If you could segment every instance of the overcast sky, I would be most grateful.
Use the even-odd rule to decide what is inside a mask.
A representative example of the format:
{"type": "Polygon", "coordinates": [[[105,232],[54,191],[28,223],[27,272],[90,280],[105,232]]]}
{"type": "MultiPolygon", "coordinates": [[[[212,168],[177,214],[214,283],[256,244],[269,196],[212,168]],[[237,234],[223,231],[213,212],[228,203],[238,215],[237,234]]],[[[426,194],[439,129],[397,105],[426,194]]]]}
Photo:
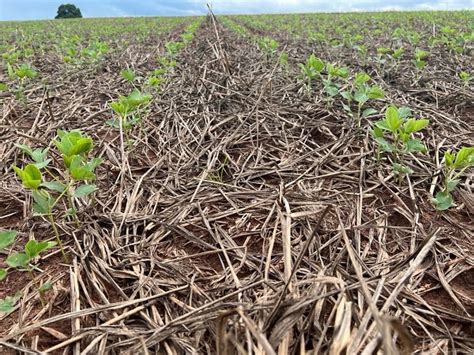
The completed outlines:
{"type": "MultiPolygon", "coordinates": [[[[206,14],[206,0],[0,0],[0,20],[22,20],[54,18],[59,4],[71,2],[80,8],[84,17],[150,16],[183,15],[195,15],[206,14]]],[[[325,12],[391,10],[408,10],[412,9],[439,10],[474,9],[474,0],[333,0],[329,1],[325,0],[212,0],[212,5],[215,13],[219,14],[248,13],[308,12],[325,12]]]]}

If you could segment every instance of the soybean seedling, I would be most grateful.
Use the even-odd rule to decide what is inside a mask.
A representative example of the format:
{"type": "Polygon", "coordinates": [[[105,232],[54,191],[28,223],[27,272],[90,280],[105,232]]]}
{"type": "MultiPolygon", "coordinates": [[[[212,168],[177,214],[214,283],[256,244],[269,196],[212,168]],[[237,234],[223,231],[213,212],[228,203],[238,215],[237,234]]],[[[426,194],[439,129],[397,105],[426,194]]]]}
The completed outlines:
{"type": "Polygon", "coordinates": [[[301,78],[305,83],[308,90],[312,89],[311,88],[312,81],[321,77],[321,72],[325,69],[325,64],[322,60],[318,58],[313,54],[311,54],[303,65],[301,62],[299,65],[301,72],[301,78]]]}
{"type": "Polygon", "coordinates": [[[31,80],[37,77],[38,73],[28,64],[23,64],[15,68],[14,68],[7,62],[7,69],[9,77],[16,79],[17,85],[15,91],[15,95],[18,100],[25,101],[25,94],[24,94],[26,83],[31,80]]]}
{"type": "Polygon", "coordinates": [[[468,86],[470,80],[472,80],[472,76],[467,72],[466,71],[462,71],[459,73],[459,77],[466,87],[467,86],[468,86]]]}
{"type": "MultiPolygon", "coordinates": [[[[18,268],[27,270],[34,284],[35,280],[33,273],[33,269],[30,265],[34,260],[37,257],[43,252],[55,246],[57,243],[48,241],[38,242],[34,240],[29,240],[24,247],[24,252],[13,253],[7,258],[5,262],[9,268],[7,269],[0,269],[0,281],[3,281],[7,276],[10,268],[18,268]]],[[[14,243],[17,235],[17,231],[11,230],[7,230],[3,231],[0,231],[0,250],[4,249],[14,243]]],[[[12,310],[19,297],[19,295],[12,297],[7,297],[4,299],[0,300],[0,312],[8,312],[12,310]]],[[[42,304],[44,305],[44,292],[50,288],[48,283],[41,286],[37,287],[42,304]]]]}
{"type": "Polygon", "coordinates": [[[271,38],[267,37],[263,37],[258,40],[257,44],[260,50],[266,55],[267,59],[273,58],[276,55],[278,48],[279,45],[277,41],[271,38]]]}
{"type": "Polygon", "coordinates": [[[421,70],[422,69],[426,66],[427,62],[425,60],[430,54],[430,52],[418,49],[415,50],[415,51],[413,63],[414,63],[416,68],[421,70]]]}
{"type": "Polygon", "coordinates": [[[386,110],[384,119],[377,121],[371,133],[378,145],[377,156],[378,161],[380,157],[380,151],[391,154],[393,162],[392,168],[395,175],[397,175],[400,182],[403,175],[414,172],[404,164],[404,157],[411,153],[425,153],[427,149],[420,139],[415,138],[414,134],[421,131],[429,125],[429,120],[425,119],[421,119],[409,118],[411,111],[405,107],[398,108],[391,106],[386,110]]]}
{"type": "Polygon", "coordinates": [[[355,118],[357,122],[359,128],[361,124],[361,119],[370,115],[376,112],[376,110],[372,108],[369,108],[362,111],[362,109],[367,102],[372,99],[380,99],[384,98],[384,91],[379,87],[375,85],[369,85],[368,82],[372,79],[369,75],[363,72],[359,72],[355,77],[350,91],[347,90],[340,93],[347,101],[347,105],[343,105],[344,109],[352,114],[351,106],[351,102],[354,101],[357,103],[357,110],[355,118]]]}
{"type": "Polygon", "coordinates": [[[65,261],[67,260],[53,213],[55,207],[65,196],[68,206],[67,215],[73,216],[77,225],[79,224],[73,199],[87,196],[97,190],[96,185],[86,183],[95,179],[94,169],[103,161],[98,158],[88,159],[88,155],[93,147],[92,139],[75,130],[69,132],[58,130],[58,138],[52,141],[62,155],[64,167],[57,167],[63,173],[59,176],[54,176],[47,168],[51,160],[47,158],[48,149],[33,149],[25,145],[17,145],[20,149],[31,157],[36,163],[28,164],[23,168],[12,167],[26,189],[31,190],[33,201],[33,212],[48,219],[51,225],[65,261]],[[48,182],[44,177],[40,169],[44,169],[53,178],[48,182]]]}
{"type": "Polygon", "coordinates": [[[125,69],[120,71],[120,74],[122,77],[123,78],[130,83],[132,83],[138,79],[138,78],[135,72],[131,69],[125,69]]]}
{"type": "Polygon", "coordinates": [[[474,166],[474,147],[462,147],[458,152],[454,153],[448,152],[450,151],[445,152],[444,157],[443,173],[444,177],[442,190],[438,192],[433,200],[433,202],[437,210],[444,211],[455,205],[451,193],[457,186],[460,182],[459,178],[463,173],[467,169],[474,166]]]}
{"type": "Polygon", "coordinates": [[[330,63],[326,64],[327,77],[323,81],[323,89],[327,96],[326,101],[328,104],[332,103],[334,97],[338,95],[340,91],[342,84],[337,80],[341,79],[346,80],[349,75],[349,70],[344,67],[337,67],[330,63]]]}
{"type": "Polygon", "coordinates": [[[118,119],[115,119],[106,121],[107,124],[124,132],[125,137],[127,144],[131,143],[129,136],[129,131],[137,124],[141,122],[141,114],[144,108],[148,105],[151,100],[151,96],[146,94],[142,94],[139,90],[135,90],[127,96],[120,96],[119,99],[109,104],[113,111],[118,115],[118,119]]]}

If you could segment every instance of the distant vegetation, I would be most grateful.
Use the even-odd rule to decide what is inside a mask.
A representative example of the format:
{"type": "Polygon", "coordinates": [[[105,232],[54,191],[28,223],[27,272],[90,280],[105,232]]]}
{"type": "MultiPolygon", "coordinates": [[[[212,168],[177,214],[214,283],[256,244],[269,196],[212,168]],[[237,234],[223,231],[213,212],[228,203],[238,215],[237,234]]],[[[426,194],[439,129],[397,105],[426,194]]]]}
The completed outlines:
{"type": "Polygon", "coordinates": [[[59,6],[57,13],[56,19],[73,18],[82,18],[82,16],[81,12],[79,8],[72,4],[63,4],[59,6]]]}

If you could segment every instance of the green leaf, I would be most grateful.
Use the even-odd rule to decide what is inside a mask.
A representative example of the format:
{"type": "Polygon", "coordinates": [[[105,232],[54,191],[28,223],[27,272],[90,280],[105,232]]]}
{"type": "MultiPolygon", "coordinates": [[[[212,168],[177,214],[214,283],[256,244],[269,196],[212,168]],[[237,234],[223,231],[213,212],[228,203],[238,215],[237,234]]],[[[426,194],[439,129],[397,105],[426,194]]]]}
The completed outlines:
{"type": "Polygon", "coordinates": [[[369,98],[366,93],[365,90],[357,90],[354,94],[354,100],[360,104],[361,105],[362,105],[369,100],[369,98]]]}
{"type": "Polygon", "coordinates": [[[384,98],[385,94],[383,90],[379,87],[375,86],[371,86],[367,94],[367,96],[371,99],[380,99],[384,98]]]}
{"type": "Polygon", "coordinates": [[[30,260],[30,259],[27,254],[23,253],[17,253],[9,256],[5,261],[7,265],[14,268],[21,267],[27,267],[30,260]]]}
{"type": "Polygon", "coordinates": [[[382,129],[378,127],[374,127],[373,131],[372,129],[371,131],[372,135],[377,138],[383,138],[384,134],[383,135],[383,131],[382,129]]]}
{"type": "Polygon", "coordinates": [[[455,157],[455,154],[453,154],[448,151],[446,151],[444,155],[445,161],[445,163],[447,167],[451,167],[453,165],[455,157]]]}
{"type": "Polygon", "coordinates": [[[39,169],[42,169],[48,166],[51,161],[51,159],[47,159],[41,162],[39,162],[32,164],[35,166],[39,169]]]}
{"type": "Polygon", "coordinates": [[[361,73],[356,74],[355,80],[355,84],[358,86],[359,86],[367,82],[371,79],[369,75],[363,72],[359,72],[361,73]]]}
{"type": "Polygon", "coordinates": [[[45,241],[39,242],[38,242],[34,240],[29,240],[25,246],[25,252],[29,259],[32,259],[36,257],[42,252],[55,246],[56,242],[45,241]]]}
{"type": "Polygon", "coordinates": [[[50,213],[54,203],[54,201],[51,196],[47,191],[43,190],[35,190],[33,191],[32,192],[32,196],[35,203],[33,204],[33,208],[36,213],[43,214],[48,214],[50,213]]]}
{"type": "Polygon", "coordinates": [[[388,128],[391,132],[395,133],[402,123],[402,121],[399,117],[398,111],[396,107],[392,106],[391,106],[386,110],[385,117],[385,122],[388,128]]]}
{"type": "Polygon", "coordinates": [[[376,137],[375,140],[380,146],[383,151],[386,152],[393,152],[394,148],[393,147],[385,138],[381,137],[376,137]]]}
{"type": "Polygon", "coordinates": [[[41,183],[42,179],[42,175],[39,169],[33,164],[29,164],[23,169],[19,168],[15,166],[11,166],[20,178],[24,187],[29,188],[35,190],[38,188],[41,183]]]}
{"type": "Polygon", "coordinates": [[[77,187],[74,193],[74,196],[77,197],[84,197],[92,193],[97,190],[97,189],[96,185],[91,184],[89,185],[84,184],[77,187]]]}
{"type": "Polygon", "coordinates": [[[58,181],[51,181],[47,182],[44,182],[40,185],[47,188],[50,190],[55,191],[61,193],[66,189],[66,185],[58,181]]]}
{"type": "Polygon", "coordinates": [[[6,313],[11,312],[14,308],[16,303],[20,297],[21,296],[18,295],[11,297],[12,296],[8,296],[3,299],[0,299],[0,312],[6,313]]]}
{"type": "Polygon", "coordinates": [[[438,192],[433,200],[433,202],[437,210],[443,211],[448,209],[454,205],[454,202],[451,194],[442,191],[438,192]]]}
{"type": "Polygon", "coordinates": [[[342,97],[349,101],[352,100],[352,94],[348,91],[343,91],[340,93],[342,97]]]}
{"type": "Polygon", "coordinates": [[[412,133],[420,131],[427,127],[429,124],[429,120],[425,119],[417,119],[419,120],[414,119],[410,119],[405,122],[404,126],[403,126],[406,133],[412,133]]]}
{"type": "Polygon", "coordinates": [[[109,119],[111,120],[107,120],[105,123],[110,126],[114,128],[119,129],[120,127],[120,122],[118,120],[114,119],[109,119]]]}
{"type": "Polygon", "coordinates": [[[103,161],[103,159],[99,158],[94,158],[86,164],[87,168],[92,171],[94,171],[103,161]]]}
{"type": "Polygon", "coordinates": [[[35,149],[30,155],[31,157],[35,162],[40,163],[44,162],[45,159],[49,150],[49,148],[44,148],[46,149],[35,149]]]}
{"type": "Polygon", "coordinates": [[[416,139],[408,139],[406,143],[406,148],[407,152],[426,152],[427,150],[425,146],[420,140],[416,139]]]}
{"type": "Polygon", "coordinates": [[[0,231],[0,250],[5,248],[9,246],[14,242],[17,235],[17,231],[11,230],[3,230],[5,231],[0,231]]]}
{"type": "Polygon", "coordinates": [[[47,292],[48,291],[52,289],[53,287],[52,283],[46,282],[44,284],[39,287],[38,291],[41,293],[47,292]]]}
{"type": "Polygon", "coordinates": [[[394,173],[399,174],[409,174],[413,173],[413,170],[408,167],[398,163],[394,163],[392,167],[393,167],[393,169],[394,173]]]}
{"type": "Polygon", "coordinates": [[[406,119],[411,116],[411,109],[407,107],[403,106],[399,108],[398,109],[398,114],[401,119],[406,119]]]}
{"type": "Polygon", "coordinates": [[[25,153],[32,157],[33,153],[33,152],[32,148],[27,145],[21,144],[15,144],[16,147],[20,149],[25,153]]]}
{"type": "Polygon", "coordinates": [[[8,273],[6,269],[0,269],[0,281],[4,280],[7,276],[8,273]]]}
{"type": "Polygon", "coordinates": [[[447,186],[447,191],[450,192],[454,191],[457,186],[460,182],[460,179],[451,179],[453,180],[449,180],[447,186]]]}
{"type": "Polygon", "coordinates": [[[454,165],[457,168],[462,168],[469,167],[474,165],[474,147],[462,147],[456,154],[454,165]]]}
{"type": "Polygon", "coordinates": [[[362,117],[367,117],[374,114],[378,112],[378,111],[372,108],[369,108],[365,109],[362,113],[362,117]]]}
{"type": "Polygon", "coordinates": [[[72,177],[76,180],[83,180],[81,181],[90,180],[94,180],[96,177],[94,173],[87,168],[85,167],[78,167],[70,170],[71,174],[72,177]]]}

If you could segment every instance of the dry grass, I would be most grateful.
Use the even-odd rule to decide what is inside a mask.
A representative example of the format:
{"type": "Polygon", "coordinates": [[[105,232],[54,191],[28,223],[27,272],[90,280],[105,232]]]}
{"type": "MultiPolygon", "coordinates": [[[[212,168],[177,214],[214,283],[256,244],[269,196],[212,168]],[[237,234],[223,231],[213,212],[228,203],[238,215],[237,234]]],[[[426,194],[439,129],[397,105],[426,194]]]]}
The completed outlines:
{"type": "MultiPolygon", "coordinates": [[[[29,213],[29,200],[7,166],[21,158],[13,143],[47,144],[58,128],[80,128],[98,141],[97,153],[106,160],[99,170],[97,201],[94,206],[81,206],[81,230],[66,221],[60,227],[73,259],[72,265],[58,265],[57,253],[46,257],[39,266],[44,272],[37,277],[55,282],[46,307],[42,308],[32,284],[21,282],[24,296],[12,315],[3,315],[4,330],[0,344],[19,353],[110,354],[167,354],[202,353],[237,354],[332,354],[413,353],[470,353],[473,349],[474,277],[471,176],[456,197],[466,205],[447,213],[436,213],[429,200],[438,177],[441,150],[459,141],[472,144],[472,125],[450,112],[433,109],[413,93],[388,88],[388,100],[406,104],[433,122],[426,139],[432,155],[413,157],[413,176],[398,186],[386,163],[378,164],[373,158],[374,146],[365,130],[358,130],[339,108],[327,108],[321,98],[304,95],[300,84],[272,63],[267,63],[253,46],[209,19],[179,58],[179,66],[153,106],[133,149],[121,151],[119,135],[103,123],[111,114],[105,103],[125,90],[115,76],[125,61],[140,71],[153,66],[141,56],[150,48],[132,48],[126,53],[109,59],[104,71],[62,79],[51,69],[51,82],[59,82],[46,94],[39,88],[30,89],[27,109],[10,98],[5,98],[1,122],[1,146],[0,225],[20,228],[24,237],[50,237],[47,224],[29,213]]],[[[439,99],[454,100],[452,88],[424,89],[439,99]]],[[[472,92],[464,91],[465,100],[473,99],[472,92]]]]}

